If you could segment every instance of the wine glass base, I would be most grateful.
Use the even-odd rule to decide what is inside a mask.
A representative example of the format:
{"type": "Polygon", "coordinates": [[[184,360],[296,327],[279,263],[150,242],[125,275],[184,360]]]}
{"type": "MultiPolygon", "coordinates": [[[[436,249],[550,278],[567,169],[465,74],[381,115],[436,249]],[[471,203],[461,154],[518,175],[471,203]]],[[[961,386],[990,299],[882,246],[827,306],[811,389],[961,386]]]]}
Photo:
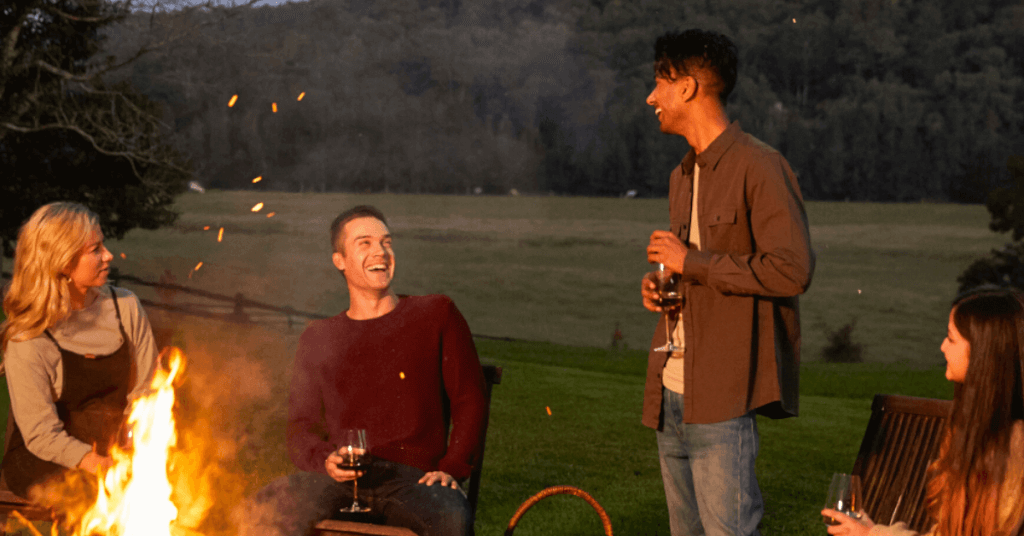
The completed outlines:
{"type": "Polygon", "coordinates": [[[346,508],[341,508],[339,512],[346,513],[365,513],[370,511],[371,509],[370,507],[361,505],[356,503],[346,508]]]}

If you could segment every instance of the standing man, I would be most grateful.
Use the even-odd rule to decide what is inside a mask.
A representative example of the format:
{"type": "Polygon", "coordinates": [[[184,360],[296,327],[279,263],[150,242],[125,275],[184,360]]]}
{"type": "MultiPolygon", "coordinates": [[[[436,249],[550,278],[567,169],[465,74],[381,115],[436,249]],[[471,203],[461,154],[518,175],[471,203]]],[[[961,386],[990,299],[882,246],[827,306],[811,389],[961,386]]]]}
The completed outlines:
{"type": "Polygon", "coordinates": [[[352,504],[354,480],[358,477],[360,503],[370,503],[372,515],[391,525],[407,527],[422,536],[464,536],[472,532],[473,518],[469,503],[458,482],[468,477],[481,456],[486,404],[483,374],[467,322],[449,298],[443,295],[399,296],[390,288],[396,269],[391,233],[382,212],[371,206],[357,206],[339,215],[331,226],[332,262],[346,279],[351,307],[333,318],[312,322],[302,335],[297,350],[289,399],[287,446],[292,461],[301,471],[273,482],[256,495],[242,534],[297,536],[308,534],[315,523],[352,504]],[[365,429],[373,464],[366,473],[338,469],[342,459],[337,453],[344,429],[365,429]]]}
{"type": "MultiPolygon", "coordinates": [[[[682,352],[650,352],[642,422],[656,430],[672,535],[757,535],[764,506],[754,470],[759,441],[755,412],[778,419],[797,415],[800,332],[797,297],[809,287],[814,264],[806,215],[795,175],[780,153],[741,130],[739,123],[728,121],[725,103],[737,80],[737,47],[722,34],[697,29],[662,35],[655,44],[655,87],[646,100],[658,116],[662,132],[685,137],[691,149],[670,177],[670,229],[654,231],[647,249],[648,260],[681,275],[684,305],[671,337],[682,352]]],[[[655,281],[645,276],[641,286],[644,307],[659,313],[655,281]]],[[[666,331],[660,323],[651,348],[663,345],[666,331]]]]}

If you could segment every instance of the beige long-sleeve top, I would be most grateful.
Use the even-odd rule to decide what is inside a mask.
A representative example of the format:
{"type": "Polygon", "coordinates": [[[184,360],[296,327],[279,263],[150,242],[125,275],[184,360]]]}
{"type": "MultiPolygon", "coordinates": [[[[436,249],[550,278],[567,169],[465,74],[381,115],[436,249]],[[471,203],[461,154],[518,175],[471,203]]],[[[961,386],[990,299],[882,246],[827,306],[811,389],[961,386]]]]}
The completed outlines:
{"type": "MultiPolygon", "coordinates": [[[[1021,488],[1024,481],[1024,422],[1016,421],[1011,438],[1010,452],[1016,455],[1008,460],[1006,472],[1002,486],[999,507],[1000,524],[1004,524],[1009,518],[1017,504],[1022,500],[1021,493],[1021,488]]],[[[869,536],[919,536],[919,533],[912,530],[902,521],[890,526],[882,525],[875,525],[869,532],[869,536]]],[[[934,535],[934,526],[925,536],[934,535]]]]}
{"type": "MultiPolygon", "coordinates": [[[[55,402],[59,399],[64,383],[62,360],[59,349],[44,334],[26,341],[10,341],[3,357],[11,400],[11,412],[25,440],[27,449],[38,458],[74,468],[93,447],[65,433],[63,422],[58,418],[55,402]]],[[[117,317],[108,286],[90,289],[89,306],[71,313],[68,318],[48,330],[64,350],[82,354],[106,355],[116,351],[123,342],[117,323],[117,317]]],[[[122,321],[135,367],[134,383],[129,393],[129,402],[145,391],[158,357],[158,353],[148,319],[137,297],[129,290],[113,287],[116,293],[122,321]]]]}

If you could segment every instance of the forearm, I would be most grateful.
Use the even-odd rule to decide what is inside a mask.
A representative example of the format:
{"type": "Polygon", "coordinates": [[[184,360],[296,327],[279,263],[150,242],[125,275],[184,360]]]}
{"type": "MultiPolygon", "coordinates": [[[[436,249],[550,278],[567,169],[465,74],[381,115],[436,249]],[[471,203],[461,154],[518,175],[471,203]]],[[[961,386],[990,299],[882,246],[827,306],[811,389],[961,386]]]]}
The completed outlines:
{"type": "Polygon", "coordinates": [[[684,278],[709,287],[723,294],[748,295],[771,297],[792,297],[805,292],[810,284],[814,266],[814,254],[811,246],[808,222],[795,179],[779,154],[774,159],[748,169],[747,188],[744,198],[748,200],[745,207],[735,209],[734,223],[723,221],[708,226],[708,243],[699,250],[687,251],[683,273],[684,278]]]}
{"type": "Polygon", "coordinates": [[[316,434],[311,432],[310,423],[299,421],[289,421],[287,433],[287,450],[292,463],[301,471],[326,473],[324,463],[333,448],[329,443],[316,434]]]}
{"type": "Polygon", "coordinates": [[[809,244],[794,244],[768,251],[745,254],[733,254],[710,251],[688,251],[684,265],[683,279],[707,286],[723,294],[764,296],[769,297],[790,297],[799,295],[806,291],[810,284],[813,265],[809,244]]]}
{"type": "Polygon", "coordinates": [[[486,387],[478,357],[468,325],[453,303],[444,335],[443,362],[444,385],[452,408],[452,426],[446,453],[439,464],[439,469],[459,479],[467,478],[478,461],[482,450],[483,435],[487,417],[486,387]]]}
{"type": "Polygon", "coordinates": [[[64,429],[64,424],[59,418],[52,400],[53,387],[48,380],[45,366],[41,363],[23,359],[15,354],[10,345],[6,361],[8,386],[11,400],[11,413],[25,441],[26,447],[33,455],[45,461],[50,461],[66,467],[75,467],[84,456],[91,450],[91,446],[70,436],[64,429]]]}
{"type": "Polygon", "coordinates": [[[920,536],[920,533],[909,529],[906,524],[902,522],[899,522],[893,525],[874,525],[869,532],[869,536],[920,536]]]}

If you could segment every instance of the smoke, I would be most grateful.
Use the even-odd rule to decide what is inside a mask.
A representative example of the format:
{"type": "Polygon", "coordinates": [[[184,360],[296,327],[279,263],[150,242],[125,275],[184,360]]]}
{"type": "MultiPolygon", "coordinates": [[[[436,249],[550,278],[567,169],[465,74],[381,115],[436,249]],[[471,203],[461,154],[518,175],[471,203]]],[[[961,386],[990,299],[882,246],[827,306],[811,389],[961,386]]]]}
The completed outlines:
{"type": "Polygon", "coordinates": [[[175,503],[179,509],[177,524],[184,529],[209,536],[236,534],[231,512],[242,505],[248,495],[274,478],[293,470],[286,454],[284,432],[287,407],[287,379],[294,348],[288,341],[296,339],[276,328],[256,325],[190,320],[183,320],[177,327],[177,338],[189,359],[175,412],[179,430],[179,442],[170,464],[175,503]]]}

